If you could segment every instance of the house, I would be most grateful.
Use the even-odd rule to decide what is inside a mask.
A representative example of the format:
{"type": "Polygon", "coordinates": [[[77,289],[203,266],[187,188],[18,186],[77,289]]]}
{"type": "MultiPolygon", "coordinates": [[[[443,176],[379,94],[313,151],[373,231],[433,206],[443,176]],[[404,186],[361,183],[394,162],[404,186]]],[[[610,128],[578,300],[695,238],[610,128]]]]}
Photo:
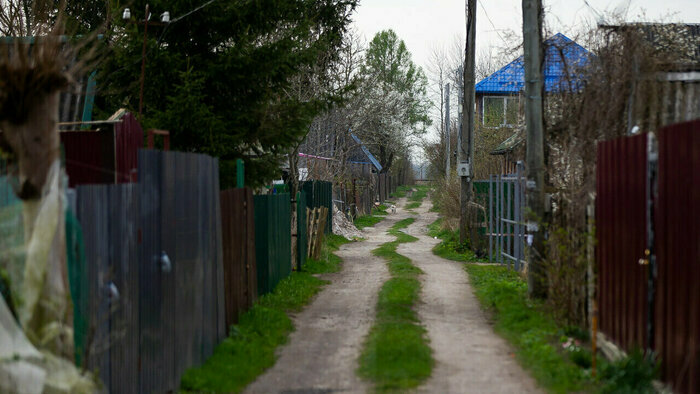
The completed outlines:
{"type": "MultiPolygon", "coordinates": [[[[524,109],[524,102],[520,99],[524,93],[524,70],[523,55],[513,61],[476,84],[475,91],[477,118],[480,124],[487,128],[509,127],[513,129],[513,134],[492,151],[491,155],[503,156],[502,173],[506,174],[514,172],[517,161],[524,159],[524,146],[525,134],[523,125],[524,109]]],[[[584,80],[579,71],[588,64],[590,52],[560,32],[545,41],[544,89],[546,93],[552,94],[565,91],[577,91],[584,80]]]]}
{"type": "MultiPolygon", "coordinates": [[[[486,127],[516,127],[521,117],[522,111],[521,97],[524,92],[524,72],[523,55],[513,61],[476,84],[475,88],[476,108],[479,122],[486,127]]],[[[561,33],[557,33],[544,42],[546,50],[544,72],[544,88],[547,93],[555,93],[559,91],[577,88],[577,70],[586,65],[590,54],[587,50],[561,33]]]]}

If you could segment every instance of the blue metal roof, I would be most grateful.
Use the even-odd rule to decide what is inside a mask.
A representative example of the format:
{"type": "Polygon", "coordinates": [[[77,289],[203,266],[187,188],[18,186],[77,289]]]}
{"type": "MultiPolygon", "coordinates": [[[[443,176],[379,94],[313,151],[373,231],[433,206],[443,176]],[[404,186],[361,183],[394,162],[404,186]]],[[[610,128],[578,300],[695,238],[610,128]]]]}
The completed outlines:
{"type": "MultiPolygon", "coordinates": [[[[577,78],[577,70],[587,64],[590,52],[561,33],[558,33],[544,42],[546,50],[544,72],[546,92],[555,92],[569,89],[570,82],[574,91],[582,82],[582,78],[577,78]],[[569,73],[570,78],[562,78],[569,73]]],[[[491,93],[504,94],[514,94],[524,90],[524,76],[523,55],[513,61],[476,84],[474,92],[485,94],[491,93]]]]}
{"type": "Polygon", "coordinates": [[[362,150],[377,170],[377,172],[381,172],[383,168],[379,162],[370,152],[366,147],[354,133],[350,133],[351,137],[354,139],[357,144],[359,144],[362,150]]]}

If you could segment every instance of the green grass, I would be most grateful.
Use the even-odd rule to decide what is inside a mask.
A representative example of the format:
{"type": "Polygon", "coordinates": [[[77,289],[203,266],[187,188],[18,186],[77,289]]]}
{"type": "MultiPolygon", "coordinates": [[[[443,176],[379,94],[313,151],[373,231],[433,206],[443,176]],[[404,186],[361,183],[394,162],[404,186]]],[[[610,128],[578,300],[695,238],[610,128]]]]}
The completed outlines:
{"type": "Polygon", "coordinates": [[[325,235],[321,251],[321,258],[318,260],[308,257],[306,262],[302,267],[302,271],[316,274],[337,272],[340,270],[342,259],[334,254],[332,253],[335,251],[342,245],[351,242],[342,236],[330,233],[330,234],[325,235]]]}
{"type": "Polygon", "coordinates": [[[415,267],[408,258],[396,252],[399,244],[407,242],[413,242],[418,239],[400,231],[414,222],[415,218],[407,218],[396,223],[388,232],[398,238],[394,241],[386,243],[372,251],[374,255],[382,257],[386,260],[392,277],[381,288],[377,304],[377,313],[376,320],[366,340],[364,349],[361,355],[358,372],[361,376],[374,382],[376,391],[388,391],[403,390],[415,387],[430,376],[434,362],[432,358],[432,352],[427,343],[425,328],[418,324],[418,319],[413,308],[419,297],[420,283],[417,278],[422,272],[419,268],[415,267]]]}
{"type": "Polygon", "coordinates": [[[405,209],[410,210],[412,210],[420,207],[422,203],[420,202],[410,202],[405,205],[405,209]]]}
{"type": "Polygon", "coordinates": [[[372,213],[368,215],[359,216],[353,222],[356,227],[360,230],[367,227],[371,227],[382,221],[386,215],[388,215],[387,208],[388,210],[388,206],[384,204],[380,204],[380,205],[372,209],[372,213]]]}
{"type": "Polygon", "coordinates": [[[405,209],[412,210],[420,207],[427,194],[431,187],[424,185],[415,186],[416,191],[412,193],[408,200],[409,202],[406,204],[405,209]]]}
{"type": "Polygon", "coordinates": [[[516,350],[516,355],[522,365],[526,367],[541,386],[550,392],[563,393],[583,390],[593,383],[584,370],[569,360],[557,347],[561,335],[560,330],[549,314],[544,312],[541,304],[529,300],[527,293],[527,284],[516,272],[500,266],[482,266],[465,264],[472,285],[481,304],[492,312],[495,323],[495,330],[512,344],[516,350]]]}
{"type": "Polygon", "coordinates": [[[390,197],[395,198],[402,198],[406,196],[408,191],[412,189],[412,186],[408,185],[402,185],[397,187],[396,191],[390,194],[390,197]]]}
{"type": "Polygon", "coordinates": [[[339,271],[342,260],[331,253],[348,241],[342,237],[331,234],[325,238],[321,261],[309,260],[301,272],[294,272],[278,284],[273,293],[262,296],[250,310],[241,315],[239,323],[231,327],[229,337],[217,346],[213,355],[203,366],[187,370],[181,381],[181,389],[186,392],[240,392],[259,375],[275,363],[275,348],[287,342],[288,336],[294,329],[288,313],[300,310],[328,282],[315,277],[313,274],[339,271]]]}
{"type": "Polygon", "coordinates": [[[428,226],[428,236],[437,237],[443,241],[433,248],[433,253],[438,256],[451,260],[463,262],[484,262],[484,260],[478,258],[466,245],[459,242],[459,235],[457,230],[451,231],[442,227],[443,220],[441,217],[428,226]]]}
{"type": "Polygon", "coordinates": [[[639,351],[634,351],[627,357],[612,364],[598,356],[599,379],[591,377],[591,354],[586,342],[588,338],[588,331],[575,327],[560,327],[541,303],[529,299],[527,295],[527,284],[518,273],[501,266],[489,266],[465,264],[465,268],[468,273],[476,295],[483,306],[491,312],[495,323],[495,330],[516,348],[516,356],[522,365],[529,370],[540,386],[552,393],[585,392],[622,393],[653,393],[652,380],[658,376],[659,367],[654,359],[645,356],[639,351]],[[581,345],[564,350],[561,344],[570,338],[581,339],[581,345]]]}

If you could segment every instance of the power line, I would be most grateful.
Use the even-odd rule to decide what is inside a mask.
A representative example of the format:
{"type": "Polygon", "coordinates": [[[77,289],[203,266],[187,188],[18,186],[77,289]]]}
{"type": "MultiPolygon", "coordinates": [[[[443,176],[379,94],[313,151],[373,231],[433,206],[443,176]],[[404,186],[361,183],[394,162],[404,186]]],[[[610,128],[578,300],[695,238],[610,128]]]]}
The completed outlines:
{"type": "Polygon", "coordinates": [[[488,14],[485,7],[482,2],[483,1],[479,0],[478,1],[482,8],[487,19],[496,33],[506,46],[507,48],[508,44],[506,41],[501,35],[499,31],[495,26],[495,25],[488,14]]]}
{"type": "Polygon", "coordinates": [[[183,15],[172,20],[171,20],[170,24],[175,23],[184,18],[206,7],[211,4],[217,0],[211,0],[199,6],[183,15]]]}

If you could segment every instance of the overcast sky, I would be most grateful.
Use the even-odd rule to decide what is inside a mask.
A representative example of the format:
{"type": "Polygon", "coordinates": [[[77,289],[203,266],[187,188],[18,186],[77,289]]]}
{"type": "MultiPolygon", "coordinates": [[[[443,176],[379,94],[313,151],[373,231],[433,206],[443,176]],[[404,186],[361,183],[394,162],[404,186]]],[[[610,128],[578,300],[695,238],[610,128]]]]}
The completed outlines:
{"type": "MultiPolygon", "coordinates": [[[[452,44],[456,37],[463,37],[465,32],[464,0],[362,0],[354,16],[354,24],[357,29],[368,41],[379,31],[391,28],[404,40],[413,55],[414,61],[425,69],[432,48],[439,45],[448,46],[452,44]]],[[[655,21],[700,23],[700,0],[647,0],[617,1],[588,0],[589,7],[584,0],[544,0],[547,24],[552,32],[561,32],[568,35],[586,25],[594,25],[601,13],[627,9],[627,21],[655,21]]],[[[522,17],[521,0],[477,0],[477,54],[492,48],[515,47],[518,43],[508,42],[508,31],[521,35],[522,17]]]]}

